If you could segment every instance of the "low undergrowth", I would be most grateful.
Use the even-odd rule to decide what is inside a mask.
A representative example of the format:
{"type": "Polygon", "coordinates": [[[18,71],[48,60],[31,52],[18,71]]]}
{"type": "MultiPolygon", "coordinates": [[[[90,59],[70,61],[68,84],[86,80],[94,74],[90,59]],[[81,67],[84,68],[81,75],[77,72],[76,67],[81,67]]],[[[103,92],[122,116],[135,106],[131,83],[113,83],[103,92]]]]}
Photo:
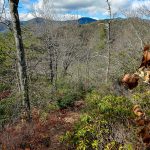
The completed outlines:
{"type": "Polygon", "coordinates": [[[71,149],[84,150],[103,150],[101,149],[108,150],[136,150],[134,149],[140,150],[144,148],[144,146],[139,139],[137,135],[137,131],[135,127],[134,120],[134,116],[132,112],[132,109],[135,103],[135,101],[139,104],[144,107],[144,104],[147,104],[147,98],[148,94],[144,93],[144,95],[140,94],[134,94],[130,99],[125,97],[120,97],[112,95],[103,96],[99,93],[97,91],[93,91],[87,95],[85,100],[87,105],[83,116],[81,117],[79,122],[75,126],[73,131],[68,131],[63,137],[62,135],[61,141],[65,144],[71,149]],[[141,96],[142,98],[143,96],[143,101],[139,100],[141,96]]]}

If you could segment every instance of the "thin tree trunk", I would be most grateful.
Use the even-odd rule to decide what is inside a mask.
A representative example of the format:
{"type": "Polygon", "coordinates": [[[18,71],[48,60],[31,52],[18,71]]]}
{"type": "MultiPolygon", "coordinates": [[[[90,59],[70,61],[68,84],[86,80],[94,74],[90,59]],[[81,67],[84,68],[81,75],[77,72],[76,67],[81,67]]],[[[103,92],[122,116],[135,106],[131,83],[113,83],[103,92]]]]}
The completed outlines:
{"type": "Polygon", "coordinates": [[[89,67],[90,69],[89,64],[89,60],[90,54],[90,50],[87,51],[86,65],[86,72],[87,76],[86,79],[87,89],[89,86],[89,82],[90,74],[89,67]]]}
{"type": "Polygon", "coordinates": [[[111,12],[112,14],[111,9],[111,5],[109,0],[106,0],[108,6],[109,18],[108,27],[108,31],[107,36],[108,34],[107,38],[108,50],[108,62],[106,72],[106,82],[107,84],[109,79],[110,65],[110,54],[111,44],[110,46],[111,42],[111,22],[112,16],[111,12]]]}
{"type": "Polygon", "coordinates": [[[19,92],[21,92],[21,88],[20,81],[18,73],[18,65],[16,61],[15,66],[16,74],[16,78],[17,84],[16,82],[19,92]]]}
{"type": "Polygon", "coordinates": [[[69,65],[68,64],[64,64],[63,69],[63,76],[64,78],[67,74],[67,72],[69,65]]]}
{"type": "Polygon", "coordinates": [[[106,83],[108,83],[109,78],[110,64],[110,47],[111,49],[110,44],[111,44],[110,41],[111,40],[110,37],[110,31],[111,33],[110,28],[110,24],[111,22],[109,20],[108,27],[108,43],[107,41],[108,47],[108,62],[106,72],[106,83]]]}
{"type": "Polygon", "coordinates": [[[51,84],[53,84],[54,78],[54,74],[53,61],[53,53],[52,55],[53,51],[52,53],[50,49],[50,51],[49,54],[50,52],[49,57],[49,62],[50,76],[50,80],[51,84]]]}
{"type": "Polygon", "coordinates": [[[30,104],[28,88],[28,83],[27,72],[26,65],[25,54],[23,44],[21,32],[20,22],[19,17],[18,10],[18,6],[19,0],[9,0],[9,5],[10,11],[12,22],[13,27],[14,35],[16,46],[17,51],[18,67],[19,76],[20,86],[22,97],[23,107],[25,112],[24,112],[27,118],[25,118],[29,120],[31,119],[30,114],[30,104]]]}
{"type": "Polygon", "coordinates": [[[55,86],[54,84],[55,88],[56,92],[57,90],[57,85],[58,71],[58,56],[56,51],[55,53],[55,86]]]}

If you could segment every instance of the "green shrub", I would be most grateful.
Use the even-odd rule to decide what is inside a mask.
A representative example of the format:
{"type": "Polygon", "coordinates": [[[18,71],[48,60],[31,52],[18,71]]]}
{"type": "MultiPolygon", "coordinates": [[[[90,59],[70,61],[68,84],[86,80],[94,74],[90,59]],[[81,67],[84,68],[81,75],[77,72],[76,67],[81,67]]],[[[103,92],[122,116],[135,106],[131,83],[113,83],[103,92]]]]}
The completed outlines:
{"type": "Polygon", "coordinates": [[[134,104],[136,104],[140,105],[146,114],[146,115],[150,115],[150,92],[148,89],[147,91],[140,93],[136,93],[132,95],[131,100],[132,100],[134,104]]]}
{"type": "Polygon", "coordinates": [[[87,94],[85,99],[89,107],[97,107],[98,103],[99,103],[102,97],[97,91],[93,90],[93,91],[87,94]]]}
{"type": "Polygon", "coordinates": [[[11,97],[4,100],[1,100],[0,103],[0,123],[1,125],[6,123],[7,122],[11,121],[13,119],[18,117],[19,116],[20,108],[21,108],[19,104],[17,104],[16,97],[11,97]]]}
{"type": "Polygon", "coordinates": [[[132,115],[132,111],[131,111],[133,106],[132,102],[128,98],[115,96],[114,95],[110,95],[102,97],[102,95],[96,91],[92,91],[92,92],[87,94],[86,99],[85,98],[87,105],[87,112],[91,114],[92,114],[93,118],[95,115],[95,117],[100,114],[104,116],[106,119],[107,117],[109,118],[117,120],[117,119],[121,120],[127,118],[132,115]]]}
{"type": "Polygon", "coordinates": [[[116,142],[114,141],[111,142],[106,145],[104,150],[133,150],[133,146],[130,142],[128,145],[128,143],[124,145],[116,142]]]}
{"type": "MultiPolygon", "coordinates": [[[[128,130],[127,123],[127,119],[131,117],[132,115],[132,102],[128,99],[124,97],[119,97],[112,95],[110,95],[102,97],[103,96],[97,92],[99,91],[91,91],[93,92],[87,94],[86,99],[87,107],[86,112],[85,114],[81,116],[80,120],[75,126],[73,131],[72,132],[68,132],[62,137],[62,141],[66,144],[67,144],[69,149],[70,148],[80,150],[93,150],[104,149],[109,150],[110,147],[115,150],[123,149],[132,150],[132,145],[127,144],[129,139],[122,139],[126,141],[124,141],[124,145],[117,139],[120,137],[116,138],[114,136],[116,131],[115,127],[119,125],[119,128],[121,125],[121,129],[122,131],[122,126],[126,131],[128,130]],[[111,140],[109,139],[111,136],[111,140]]],[[[130,133],[123,132],[123,137],[127,138],[129,134],[130,133]]]]}
{"type": "Polygon", "coordinates": [[[5,84],[0,84],[0,92],[2,92],[2,91],[10,89],[10,86],[5,84]]]}
{"type": "Polygon", "coordinates": [[[58,110],[58,105],[55,103],[47,103],[45,107],[43,108],[42,108],[44,112],[48,113],[52,111],[58,110]]]}
{"type": "Polygon", "coordinates": [[[62,109],[65,108],[72,106],[73,106],[74,102],[74,101],[79,100],[82,98],[82,93],[77,92],[74,92],[66,94],[65,95],[60,97],[57,101],[57,105],[60,106],[58,107],[62,109]]]}
{"type": "Polygon", "coordinates": [[[69,131],[64,134],[65,135],[61,137],[61,141],[65,143],[68,147],[69,148],[73,149],[82,150],[88,149],[91,150],[96,147],[97,147],[96,137],[95,126],[94,127],[91,123],[90,125],[91,117],[86,114],[81,117],[81,122],[76,125],[73,132],[69,132],[69,131]]]}
{"type": "Polygon", "coordinates": [[[101,100],[98,105],[99,107],[100,113],[101,113],[106,117],[113,119],[122,121],[132,115],[132,111],[131,111],[133,106],[130,100],[124,97],[118,97],[111,95],[110,96],[106,96],[103,98],[101,100]]]}
{"type": "MultiPolygon", "coordinates": [[[[108,144],[110,147],[110,143],[108,139],[111,132],[109,128],[109,125],[107,121],[102,119],[97,119],[97,120],[92,118],[86,114],[82,116],[80,122],[77,124],[72,132],[67,131],[61,138],[61,140],[67,147],[71,149],[84,150],[95,150],[104,149],[108,150],[108,144]]],[[[111,144],[114,143],[113,147],[116,148],[116,146],[121,146],[121,143],[115,144],[117,143],[116,141],[112,141],[111,144]]],[[[115,149],[113,150],[118,150],[116,149],[115,149]]]]}

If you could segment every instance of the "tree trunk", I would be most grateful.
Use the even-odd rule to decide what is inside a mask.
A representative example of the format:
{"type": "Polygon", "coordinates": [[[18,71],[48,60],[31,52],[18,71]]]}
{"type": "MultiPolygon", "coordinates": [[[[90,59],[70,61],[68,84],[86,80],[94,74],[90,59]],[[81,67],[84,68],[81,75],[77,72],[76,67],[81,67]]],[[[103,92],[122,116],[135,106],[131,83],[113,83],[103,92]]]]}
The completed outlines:
{"type": "Polygon", "coordinates": [[[27,117],[26,119],[30,120],[31,119],[30,114],[30,105],[28,89],[28,83],[27,72],[26,65],[25,54],[23,44],[21,32],[20,22],[19,17],[18,10],[18,6],[19,0],[9,0],[9,6],[12,22],[14,34],[15,42],[16,43],[17,55],[19,78],[21,92],[22,96],[23,108],[25,112],[22,113],[25,113],[25,117],[27,117]]]}
{"type": "Polygon", "coordinates": [[[89,69],[90,71],[89,63],[90,53],[90,49],[88,49],[87,51],[87,55],[86,58],[87,56],[86,61],[86,75],[87,73],[86,82],[87,85],[86,86],[87,90],[89,87],[89,81],[90,77],[90,73],[89,69]]]}
{"type": "Polygon", "coordinates": [[[67,63],[63,65],[63,76],[64,78],[67,74],[67,71],[69,66],[67,63]]]}
{"type": "Polygon", "coordinates": [[[111,4],[109,0],[106,0],[108,7],[109,18],[108,25],[107,41],[108,47],[108,62],[106,72],[106,85],[108,83],[110,71],[110,56],[111,42],[111,27],[112,15],[111,8],[111,4]]]}
{"type": "Polygon", "coordinates": [[[54,84],[55,88],[56,92],[57,90],[57,85],[58,71],[58,55],[56,51],[55,53],[55,86],[54,84]]]}
{"type": "Polygon", "coordinates": [[[111,45],[110,40],[111,40],[110,35],[111,29],[110,31],[111,24],[110,26],[111,22],[109,20],[108,27],[108,35],[107,39],[108,49],[108,62],[106,72],[106,83],[108,83],[109,77],[110,63],[110,47],[111,49],[110,43],[111,45]]]}
{"type": "Polygon", "coordinates": [[[54,69],[53,65],[54,61],[53,63],[53,56],[54,58],[52,50],[49,50],[49,62],[50,76],[50,81],[52,85],[54,81],[54,69]]]}

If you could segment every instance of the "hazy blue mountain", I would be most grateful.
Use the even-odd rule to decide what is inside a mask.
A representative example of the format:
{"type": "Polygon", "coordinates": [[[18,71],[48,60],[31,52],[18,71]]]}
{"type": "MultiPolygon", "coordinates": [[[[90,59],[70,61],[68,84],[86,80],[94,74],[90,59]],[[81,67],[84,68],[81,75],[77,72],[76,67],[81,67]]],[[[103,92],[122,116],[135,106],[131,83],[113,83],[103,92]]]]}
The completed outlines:
{"type": "MultiPolygon", "coordinates": [[[[87,17],[83,17],[77,20],[73,20],[61,21],[54,21],[52,22],[59,23],[63,23],[61,24],[70,23],[77,23],[78,22],[80,24],[84,24],[91,23],[96,21],[98,20],[91,18],[87,17]]],[[[45,19],[41,18],[35,18],[33,19],[32,19],[28,21],[24,21],[23,20],[22,25],[31,24],[41,24],[46,21],[45,19]]]]}
{"type": "MultiPolygon", "coordinates": [[[[82,24],[86,24],[98,21],[92,18],[84,17],[81,18],[77,20],[73,20],[61,21],[55,21],[52,23],[61,24],[76,23],[78,23],[82,25],[82,24]]],[[[30,20],[26,21],[21,21],[21,24],[22,26],[31,25],[31,26],[37,24],[43,24],[46,20],[42,18],[37,18],[39,17],[35,18],[34,18],[30,20]]],[[[4,32],[7,31],[7,28],[4,24],[0,23],[0,32],[4,32]]]]}
{"type": "Polygon", "coordinates": [[[0,32],[3,32],[7,29],[5,25],[1,23],[0,24],[0,32]]]}
{"type": "Polygon", "coordinates": [[[79,19],[78,18],[78,23],[82,25],[82,24],[86,24],[94,22],[98,21],[97,20],[92,18],[87,17],[83,17],[79,19]]]}
{"type": "Polygon", "coordinates": [[[4,32],[8,30],[10,27],[11,29],[11,22],[9,20],[5,20],[2,24],[0,21],[0,32],[4,32]]]}
{"type": "Polygon", "coordinates": [[[44,22],[45,20],[45,19],[37,17],[38,18],[34,18],[30,20],[26,21],[21,21],[21,25],[25,25],[34,24],[40,24],[44,22]]]}

